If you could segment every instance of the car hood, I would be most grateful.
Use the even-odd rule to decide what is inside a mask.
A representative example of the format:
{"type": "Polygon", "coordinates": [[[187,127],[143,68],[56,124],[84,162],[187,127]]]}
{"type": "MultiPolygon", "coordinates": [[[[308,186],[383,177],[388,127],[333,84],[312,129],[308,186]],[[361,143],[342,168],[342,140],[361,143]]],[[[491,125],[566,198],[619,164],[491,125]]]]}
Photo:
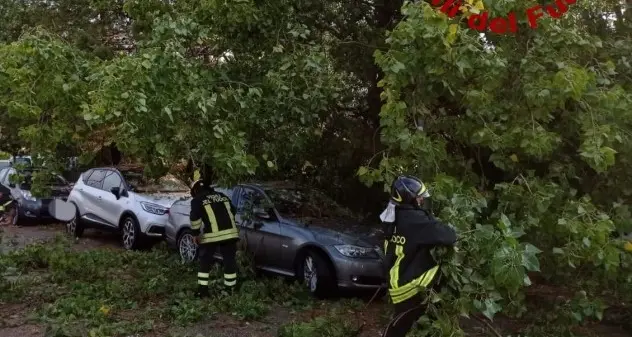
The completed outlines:
{"type": "Polygon", "coordinates": [[[142,201],[147,202],[158,204],[165,207],[171,207],[175,201],[182,199],[190,194],[186,192],[171,192],[169,193],[156,193],[146,194],[136,193],[136,200],[140,202],[142,201]]]}
{"type": "Polygon", "coordinates": [[[288,224],[307,228],[313,235],[315,240],[324,245],[333,245],[346,244],[364,247],[374,247],[380,245],[380,236],[379,231],[366,226],[337,223],[320,226],[311,225],[307,226],[303,224],[296,219],[288,219],[286,218],[282,221],[288,224]]]}

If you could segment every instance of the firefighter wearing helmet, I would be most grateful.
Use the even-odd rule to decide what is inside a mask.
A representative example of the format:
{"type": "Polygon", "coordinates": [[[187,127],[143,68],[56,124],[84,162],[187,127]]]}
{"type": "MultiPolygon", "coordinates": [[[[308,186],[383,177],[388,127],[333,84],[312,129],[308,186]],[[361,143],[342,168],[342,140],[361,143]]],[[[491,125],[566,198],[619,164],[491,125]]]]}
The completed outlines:
{"type": "Polygon", "coordinates": [[[426,290],[437,286],[437,280],[439,273],[439,266],[431,254],[431,250],[437,246],[454,246],[457,239],[455,231],[450,227],[439,222],[427,211],[422,208],[425,199],[430,197],[428,190],[422,181],[412,176],[398,176],[391,185],[391,196],[389,204],[380,217],[382,221],[388,225],[389,230],[386,235],[384,245],[386,257],[387,276],[390,296],[395,308],[394,317],[385,330],[383,336],[388,337],[404,337],[414,324],[426,312],[426,306],[424,302],[426,290]]]}
{"type": "Polygon", "coordinates": [[[209,274],[214,262],[213,254],[219,249],[223,259],[223,284],[229,292],[236,288],[237,280],[237,271],[236,254],[239,235],[235,222],[235,208],[229,197],[213,188],[209,181],[204,179],[198,179],[191,184],[191,193],[192,197],[190,219],[193,233],[197,238],[199,253],[199,269],[197,275],[198,282],[197,297],[209,297],[209,274]]]}

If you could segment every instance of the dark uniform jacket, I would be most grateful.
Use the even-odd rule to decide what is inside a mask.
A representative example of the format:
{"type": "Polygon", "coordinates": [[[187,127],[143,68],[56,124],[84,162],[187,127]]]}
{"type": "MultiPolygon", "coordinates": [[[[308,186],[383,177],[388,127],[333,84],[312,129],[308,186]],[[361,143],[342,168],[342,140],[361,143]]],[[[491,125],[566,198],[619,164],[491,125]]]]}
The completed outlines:
{"type": "Polygon", "coordinates": [[[195,235],[203,234],[200,243],[211,243],[222,242],[228,240],[235,240],[239,238],[239,234],[235,222],[235,209],[228,197],[222,193],[212,190],[205,190],[192,199],[190,217],[192,229],[195,235]]]}
{"type": "Polygon", "coordinates": [[[387,274],[390,295],[393,303],[399,303],[411,298],[430,285],[434,279],[439,267],[431,254],[431,250],[436,246],[450,246],[455,244],[457,238],[454,230],[450,227],[439,222],[427,211],[409,206],[397,206],[395,216],[395,223],[389,236],[385,241],[386,265],[390,268],[387,274]]]}

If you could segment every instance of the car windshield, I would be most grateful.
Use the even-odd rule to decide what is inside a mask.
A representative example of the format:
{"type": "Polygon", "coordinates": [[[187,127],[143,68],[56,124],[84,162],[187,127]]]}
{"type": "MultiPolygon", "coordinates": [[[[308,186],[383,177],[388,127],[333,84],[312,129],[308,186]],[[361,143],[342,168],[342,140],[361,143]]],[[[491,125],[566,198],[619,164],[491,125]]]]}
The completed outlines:
{"type": "Polygon", "coordinates": [[[170,193],[189,192],[189,187],[183,182],[174,176],[170,174],[157,179],[147,179],[142,173],[134,172],[122,172],[123,175],[127,183],[135,190],[133,191],[149,193],[157,193],[161,192],[166,193],[170,193]]]}
{"type": "Polygon", "coordinates": [[[18,157],[14,158],[14,164],[17,165],[31,166],[32,164],[31,159],[27,157],[18,157]]]}
{"type": "MultiPolygon", "coordinates": [[[[46,185],[50,187],[64,187],[69,185],[68,181],[62,177],[58,175],[51,175],[46,185]]],[[[30,190],[32,183],[32,171],[27,171],[22,173],[23,177],[23,181],[20,185],[20,189],[25,190],[30,190]]]]}
{"type": "Polygon", "coordinates": [[[338,204],[323,193],[316,190],[301,188],[270,188],[265,190],[278,212],[285,216],[296,218],[348,218],[352,217],[351,212],[338,204]]]}

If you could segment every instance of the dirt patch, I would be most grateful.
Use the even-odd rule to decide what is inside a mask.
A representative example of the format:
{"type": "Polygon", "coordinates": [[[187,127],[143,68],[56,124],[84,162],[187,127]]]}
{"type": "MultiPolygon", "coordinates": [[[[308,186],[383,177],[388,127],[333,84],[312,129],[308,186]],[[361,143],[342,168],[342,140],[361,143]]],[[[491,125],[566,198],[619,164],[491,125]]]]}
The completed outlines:
{"type": "Polygon", "coordinates": [[[42,326],[31,324],[21,325],[16,327],[0,328],[0,337],[41,337],[45,336],[45,330],[42,326]]]}
{"type": "Polygon", "coordinates": [[[54,239],[57,234],[64,228],[58,224],[51,224],[49,225],[16,227],[14,226],[4,226],[0,229],[2,232],[0,244],[0,253],[4,253],[23,248],[29,244],[38,243],[49,241],[54,239]]]}
{"type": "MultiPolygon", "coordinates": [[[[31,244],[53,241],[56,237],[65,235],[65,225],[58,223],[50,223],[52,224],[32,225],[18,227],[14,226],[4,226],[0,228],[0,253],[5,253],[26,247],[31,244]]],[[[118,236],[114,234],[110,233],[93,230],[86,230],[83,237],[75,242],[74,248],[80,251],[95,249],[122,249],[118,241],[118,236]]]]}
{"type": "Polygon", "coordinates": [[[0,310],[0,337],[43,337],[45,329],[41,326],[28,323],[29,315],[32,309],[29,304],[2,304],[2,310],[0,310]]]}

